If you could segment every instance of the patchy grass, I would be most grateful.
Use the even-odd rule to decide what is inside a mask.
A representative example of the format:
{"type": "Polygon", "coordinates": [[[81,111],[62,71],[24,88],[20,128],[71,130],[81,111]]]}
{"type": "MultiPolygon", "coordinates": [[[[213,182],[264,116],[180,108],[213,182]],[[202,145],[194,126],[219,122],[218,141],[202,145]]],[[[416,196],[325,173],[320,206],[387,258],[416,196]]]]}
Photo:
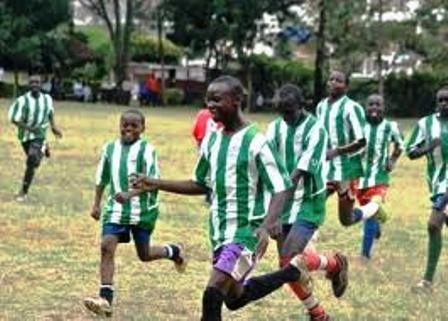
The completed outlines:
{"type": "MultiPolygon", "coordinates": [[[[0,118],[0,166],[2,173],[0,184],[0,320],[96,320],[82,306],[82,297],[97,293],[99,253],[99,226],[89,216],[89,209],[93,198],[94,174],[100,149],[104,142],[116,138],[119,115],[123,107],[56,102],[57,120],[66,135],[62,141],[49,140],[53,148],[53,157],[43,163],[37,174],[28,204],[17,204],[13,199],[19,187],[24,168],[24,158],[13,129],[6,120],[8,101],[2,100],[0,118]]],[[[337,300],[332,297],[329,283],[320,275],[316,275],[316,294],[336,320],[447,320],[448,310],[447,268],[448,264],[447,256],[442,254],[435,281],[436,291],[432,296],[411,295],[410,286],[419,279],[425,264],[427,238],[425,224],[429,211],[428,191],[424,178],[424,161],[411,162],[403,158],[396,169],[388,198],[388,204],[392,217],[384,228],[384,236],[378,244],[374,259],[366,266],[357,261],[360,245],[360,227],[342,228],[337,221],[334,199],[330,200],[327,219],[321,230],[320,250],[329,251],[341,249],[350,255],[350,287],[343,299],[337,300]]],[[[116,302],[113,320],[159,321],[199,320],[201,295],[210,271],[210,250],[207,237],[207,210],[201,197],[183,197],[161,193],[161,213],[153,240],[158,244],[178,240],[187,243],[190,259],[188,270],[184,275],[176,274],[170,262],[161,261],[145,264],[139,262],[131,245],[120,246],[117,255],[116,268],[116,302]]],[[[147,135],[159,151],[162,174],[165,178],[189,178],[197,153],[190,132],[194,110],[185,108],[143,109],[147,119],[147,135]]],[[[307,320],[301,305],[285,288],[239,312],[224,312],[224,319],[237,321],[307,320]]],[[[256,274],[276,269],[276,256],[272,244],[266,257],[257,268],[256,274]]],[[[264,128],[273,115],[248,115],[264,128]]],[[[404,126],[407,131],[412,122],[406,121],[404,126]]]]}

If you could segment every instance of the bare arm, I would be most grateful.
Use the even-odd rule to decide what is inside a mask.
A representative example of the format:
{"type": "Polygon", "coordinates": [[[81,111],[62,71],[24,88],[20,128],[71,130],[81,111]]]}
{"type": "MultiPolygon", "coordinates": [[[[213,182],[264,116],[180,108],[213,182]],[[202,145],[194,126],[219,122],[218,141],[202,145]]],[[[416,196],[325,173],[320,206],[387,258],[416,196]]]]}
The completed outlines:
{"type": "Polygon", "coordinates": [[[441,142],[439,138],[436,138],[428,145],[414,148],[410,151],[408,153],[408,157],[412,160],[417,159],[433,151],[436,147],[440,146],[441,142]]]}
{"type": "Polygon", "coordinates": [[[394,146],[392,153],[390,156],[387,166],[387,171],[392,171],[397,161],[401,155],[402,153],[402,149],[399,143],[395,142],[394,142],[393,146],[394,146]]]}
{"type": "Polygon", "coordinates": [[[101,202],[105,187],[106,186],[98,185],[97,185],[95,189],[94,203],[93,203],[90,216],[91,215],[95,220],[99,220],[101,212],[101,202]]]}
{"type": "Polygon", "coordinates": [[[328,151],[327,154],[327,159],[330,160],[337,156],[354,153],[365,147],[366,143],[366,139],[364,138],[343,146],[339,146],[334,149],[328,151]]]}
{"type": "Polygon", "coordinates": [[[49,117],[51,128],[52,131],[54,135],[58,138],[62,138],[62,133],[60,129],[58,128],[57,128],[54,117],[54,113],[50,113],[49,117]]]}
{"type": "Polygon", "coordinates": [[[148,191],[158,190],[162,190],[168,192],[179,194],[192,195],[199,195],[206,194],[207,190],[206,187],[191,180],[185,180],[181,181],[173,180],[168,180],[156,179],[148,177],[144,175],[135,175],[130,178],[131,184],[133,188],[148,191]]]}

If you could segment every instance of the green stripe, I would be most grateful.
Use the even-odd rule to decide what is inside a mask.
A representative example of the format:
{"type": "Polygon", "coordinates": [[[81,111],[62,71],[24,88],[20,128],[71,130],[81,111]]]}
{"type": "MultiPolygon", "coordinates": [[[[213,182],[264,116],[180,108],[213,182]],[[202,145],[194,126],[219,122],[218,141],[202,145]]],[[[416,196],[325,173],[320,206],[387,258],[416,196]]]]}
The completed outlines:
{"type": "MultiPolygon", "coordinates": [[[[317,171],[312,167],[317,166],[322,167],[320,160],[321,159],[325,144],[325,132],[323,132],[323,129],[319,129],[319,141],[314,147],[312,155],[308,164],[308,171],[310,174],[305,178],[304,183],[304,197],[314,194],[320,190],[324,188],[324,181],[322,178],[322,168],[317,171]]],[[[309,144],[310,137],[308,141],[309,144]]]]}
{"type": "MultiPolygon", "coordinates": [[[[345,106],[348,99],[347,97],[344,97],[339,107],[338,113],[335,120],[336,122],[336,132],[337,136],[338,146],[344,146],[348,143],[347,142],[345,134],[346,127],[345,129],[344,116],[345,106]]],[[[341,174],[342,178],[344,178],[346,173],[351,169],[346,167],[350,165],[348,161],[348,156],[345,154],[340,156],[341,162],[341,174]]]]}
{"type": "Polygon", "coordinates": [[[236,238],[240,237],[244,237],[244,235],[240,235],[238,232],[244,232],[240,229],[248,225],[249,211],[249,179],[248,175],[249,157],[249,148],[254,136],[258,133],[254,126],[247,130],[242,139],[241,144],[237,158],[236,178],[237,212],[238,213],[237,220],[237,229],[236,238]]]}
{"type": "MultiPolygon", "coordinates": [[[[332,149],[332,145],[330,129],[330,106],[328,102],[328,98],[327,98],[325,107],[324,112],[325,119],[324,120],[324,125],[327,132],[330,136],[328,140],[328,147],[327,147],[329,150],[332,149]]],[[[334,177],[335,171],[335,166],[333,161],[330,161],[329,164],[328,177],[334,177]]]]}
{"type": "MultiPolygon", "coordinates": [[[[108,161],[106,165],[109,176],[109,178],[111,174],[112,158],[114,151],[115,147],[115,143],[113,142],[108,144],[106,148],[106,156],[108,161]]],[[[114,201],[113,197],[116,193],[113,182],[112,184],[109,184],[110,188],[109,196],[107,206],[106,204],[105,208],[108,209],[112,210],[114,201]]],[[[111,215],[111,211],[105,210],[103,214],[103,224],[109,222],[111,215]]]]}
{"type": "Polygon", "coordinates": [[[392,130],[390,122],[387,122],[384,127],[385,127],[383,133],[382,139],[380,143],[381,144],[380,153],[378,161],[378,170],[375,176],[375,185],[382,184],[387,184],[389,180],[389,174],[386,170],[387,163],[389,154],[389,145],[391,141],[390,136],[391,138],[391,130],[392,130]]]}
{"type": "Polygon", "coordinates": [[[226,169],[228,149],[231,138],[223,134],[219,148],[217,162],[219,165],[216,169],[216,193],[218,208],[219,229],[220,233],[218,242],[221,243],[225,240],[226,220],[227,199],[226,188],[226,169]]]}
{"type": "MultiPolygon", "coordinates": [[[[127,166],[130,147],[129,145],[122,145],[120,158],[119,173],[119,181],[120,189],[124,192],[128,190],[128,166],[127,166]]],[[[130,223],[130,219],[131,205],[130,200],[129,200],[122,204],[122,213],[120,221],[120,224],[124,224],[126,225],[130,223]]]]}
{"type": "Polygon", "coordinates": [[[296,155],[294,149],[294,142],[295,134],[297,127],[295,127],[287,125],[287,129],[285,145],[285,163],[288,173],[292,173],[294,169],[296,161],[296,155]]]}
{"type": "MultiPolygon", "coordinates": [[[[149,174],[151,177],[155,177],[158,176],[158,163],[157,154],[155,150],[153,150],[153,156],[152,154],[153,162],[149,170],[149,174]]],[[[149,201],[149,205],[151,206],[155,204],[156,204],[158,195],[158,190],[157,190],[150,193],[149,201]]]]}
{"type": "MultiPolygon", "coordinates": [[[[145,160],[145,153],[147,146],[147,142],[145,141],[140,142],[140,147],[137,156],[136,168],[136,172],[139,173],[146,175],[147,174],[145,171],[148,165],[145,160]]],[[[148,193],[141,193],[139,196],[139,201],[141,214],[145,213],[147,211],[148,205],[148,193]]],[[[140,216],[143,217],[143,215],[140,216]]]]}
{"type": "MultiPolygon", "coordinates": [[[[29,109],[29,100],[27,96],[25,94],[24,98],[25,102],[24,103],[22,114],[22,119],[25,124],[27,124],[30,110],[29,109]]],[[[20,140],[24,142],[26,130],[22,127],[21,128],[20,126],[18,135],[20,140]]]]}
{"type": "MultiPolygon", "coordinates": [[[[427,173],[431,180],[431,192],[432,190],[432,179],[435,172],[436,167],[435,164],[435,160],[433,152],[426,154],[428,162],[427,167],[427,173]]],[[[435,116],[431,116],[426,118],[425,124],[426,138],[426,144],[431,144],[433,139],[432,135],[433,117],[435,116]]]]}
{"type": "Polygon", "coordinates": [[[378,129],[377,126],[370,126],[370,130],[368,142],[367,155],[366,154],[367,163],[365,176],[367,180],[369,179],[372,174],[372,166],[375,156],[375,148],[377,133],[378,129]]]}

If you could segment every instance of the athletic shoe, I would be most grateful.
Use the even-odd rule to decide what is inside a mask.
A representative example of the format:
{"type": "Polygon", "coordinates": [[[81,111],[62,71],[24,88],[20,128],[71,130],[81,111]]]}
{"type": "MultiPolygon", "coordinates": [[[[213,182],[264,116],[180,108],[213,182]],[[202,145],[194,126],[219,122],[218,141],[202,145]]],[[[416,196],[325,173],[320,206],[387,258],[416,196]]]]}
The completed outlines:
{"type": "Polygon", "coordinates": [[[422,279],[422,280],[417,283],[416,285],[412,287],[412,292],[417,293],[432,293],[433,291],[433,289],[432,282],[427,280],[422,279]]]}
{"type": "Polygon", "coordinates": [[[110,303],[104,298],[100,297],[89,297],[84,299],[84,304],[87,309],[99,316],[106,317],[111,317],[112,315],[112,307],[110,303]]]}
{"type": "Polygon", "coordinates": [[[186,269],[187,264],[187,260],[185,254],[185,248],[184,244],[180,243],[178,244],[177,244],[179,248],[179,257],[175,260],[173,261],[174,263],[175,268],[178,273],[184,273],[186,269]]]}
{"type": "Polygon", "coordinates": [[[20,203],[26,202],[28,199],[28,195],[26,194],[20,193],[17,195],[15,200],[20,203]]]}
{"type": "Polygon", "coordinates": [[[330,315],[329,315],[325,313],[324,314],[316,316],[310,315],[310,321],[331,321],[333,320],[330,315]]]}
{"type": "Polygon", "coordinates": [[[300,272],[300,276],[298,281],[306,293],[312,293],[313,289],[313,282],[312,278],[305,261],[302,255],[297,255],[291,260],[290,264],[296,267],[300,272]]]}
{"type": "Polygon", "coordinates": [[[337,272],[327,274],[327,278],[331,280],[332,285],[332,289],[335,296],[337,298],[341,297],[345,292],[347,288],[348,284],[348,260],[346,256],[341,253],[336,253],[334,256],[338,263],[339,268],[337,272]]]}

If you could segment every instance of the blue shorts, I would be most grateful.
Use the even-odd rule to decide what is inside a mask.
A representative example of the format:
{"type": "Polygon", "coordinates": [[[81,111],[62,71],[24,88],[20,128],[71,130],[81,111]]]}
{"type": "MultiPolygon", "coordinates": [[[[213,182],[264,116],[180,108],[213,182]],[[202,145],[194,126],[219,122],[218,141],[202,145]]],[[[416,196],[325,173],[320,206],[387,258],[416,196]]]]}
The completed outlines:
{"type": "Polygon", "coordinates": [[[447,200],[448,201],[444,196],[444,194],[438,194],[432,197],[431,198],[432,204],[432,208],[437,211],[442,212],[443,212],[447,204],[447,200]]]}
{"type": "Polygon", "coordinates": [[[149,244],[150,241],[151,231],[139,227],[134,225],[124,225],[112,223],[107,223],[103,225],[102,232],[102,236],[111,235],[115,235],[119,238],[119,243],[130,243],[130,236],[131,232],[134,240],[134,243],[139,244],[149,244]]]}

